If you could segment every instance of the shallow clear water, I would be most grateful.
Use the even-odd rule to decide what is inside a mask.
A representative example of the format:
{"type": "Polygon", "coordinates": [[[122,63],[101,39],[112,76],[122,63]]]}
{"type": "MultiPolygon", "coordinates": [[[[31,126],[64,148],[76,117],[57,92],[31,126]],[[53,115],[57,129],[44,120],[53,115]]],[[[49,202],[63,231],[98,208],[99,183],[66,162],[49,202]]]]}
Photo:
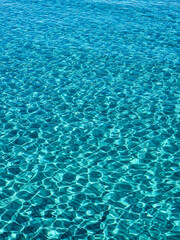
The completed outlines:
{"type": "Polygon", "coordinates": [[[179,152],[178,143],[180,135],[179,126],[180,95],[178,89],[179,58],[178,51],[180,8],[179,0],[169,1],[141,0],[137,1],[103,0],[55,0],[1,0],[0,8],[0,147],[0,239],[68,239],[77,240],[82,239],[103,240],[146,240],[150,239],[165,240],[177,240],[180,232],[179,203],[180,192],[178,186],[180,175],[178,161],[179,152]]]}

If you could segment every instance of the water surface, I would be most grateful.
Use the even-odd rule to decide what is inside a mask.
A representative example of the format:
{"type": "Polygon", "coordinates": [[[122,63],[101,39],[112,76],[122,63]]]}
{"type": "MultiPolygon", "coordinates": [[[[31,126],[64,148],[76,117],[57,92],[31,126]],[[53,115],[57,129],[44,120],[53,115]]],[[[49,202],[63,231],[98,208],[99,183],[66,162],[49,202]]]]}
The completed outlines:
{"type": "Polygon", "coordinates": [[[30,240],[61,239],[78,240],[82,239],[103,240],[177,240],[179,235],[179,193],[178,182],[180,178],[179,163],[179,114],[180,106],[178,74],[179,70],[179,36],[180,6],[179,1],[131,0],[53,0],[2,0],[0,6],[0,169],[0,239],[26,239],[30,240]]]}

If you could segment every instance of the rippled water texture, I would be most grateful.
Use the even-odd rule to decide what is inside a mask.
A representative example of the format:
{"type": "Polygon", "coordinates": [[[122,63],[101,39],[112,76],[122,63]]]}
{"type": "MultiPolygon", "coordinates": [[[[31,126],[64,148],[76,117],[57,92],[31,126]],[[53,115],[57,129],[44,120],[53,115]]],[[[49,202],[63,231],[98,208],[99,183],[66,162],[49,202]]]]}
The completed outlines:
{"type": "Polygon", "coordinates": [[[137,1],[103,0],[2,0],[0,4],[0,126],[0,239],[33,240],[58,239],[79,240],[83,239],[96,240],[178,240],[180,225],[179,215],[180,193],[178,186],[180,175],[178,160],[179,151],[178,142],[180,135],[178,131],[180,106],[179,102],[178,75],[179,62],[178,55],[178,41],[180,14],[180,6],[178,1],[142,0],[137,1]]]}

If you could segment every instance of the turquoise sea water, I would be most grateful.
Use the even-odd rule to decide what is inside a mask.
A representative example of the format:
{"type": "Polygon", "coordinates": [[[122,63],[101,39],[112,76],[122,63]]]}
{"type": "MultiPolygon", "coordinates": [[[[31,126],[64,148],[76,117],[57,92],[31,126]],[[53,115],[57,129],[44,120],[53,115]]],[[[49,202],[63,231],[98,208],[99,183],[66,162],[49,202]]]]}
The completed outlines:
{"type": "Polygon", "coordinates": [[[76,240],[84,239],[93,240],[179,240],[180,224],[180,192],[178,183],[180,179],[178,142],[180,137],[179,128],[180,98],[178,85],[179,61],[179,53],[180,5],[178,0],[123,0],[1,0],[0,5],[0,240],[6,239],[27,240],[63,239],[76,240]]]}

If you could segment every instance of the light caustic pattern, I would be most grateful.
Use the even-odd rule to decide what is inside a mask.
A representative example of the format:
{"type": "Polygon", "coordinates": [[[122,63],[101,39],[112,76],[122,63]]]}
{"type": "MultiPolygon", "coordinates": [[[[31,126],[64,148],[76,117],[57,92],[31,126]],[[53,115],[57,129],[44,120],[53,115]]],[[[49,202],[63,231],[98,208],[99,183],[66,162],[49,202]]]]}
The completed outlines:
{"type": "Polygon", "coordinates": [[[178,183],[180,176],[178,161],[179,150],[178,146],[179,134],[179,105],[178,71],[179,64],[178,51],[179,1],[128,1],[58,0],[54,1],[46,0],[2,0],[0,7],[0,52],[0,178],[0,239],[26,239],[30,240],[61,239],[78,240],[82,239],[103,240],[177,240],[179,231],[179,194],[178,183]]]}

